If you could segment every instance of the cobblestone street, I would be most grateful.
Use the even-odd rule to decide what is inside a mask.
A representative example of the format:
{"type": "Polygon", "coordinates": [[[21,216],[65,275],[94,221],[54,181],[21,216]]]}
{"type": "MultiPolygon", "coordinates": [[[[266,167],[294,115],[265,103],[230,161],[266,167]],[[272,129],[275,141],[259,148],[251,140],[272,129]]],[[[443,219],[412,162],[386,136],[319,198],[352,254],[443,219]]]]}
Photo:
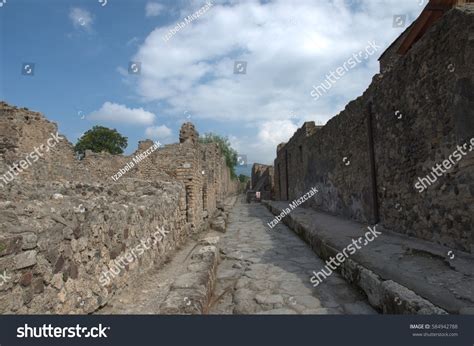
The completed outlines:
{"type": "Polygon", "coordinates": [[[267,224],[274,216],[261,204],[246,204],[239,198],[230,215],[228,228],[220,243],[222,261],[218,267],[216,291],[214,299],[220,298],[211,308],[210,314],[358,314],[373,314],[377,313],[357,290],[346,283],[338,273],[334,273],[324,282],[315,288],[310,282],[311,272],[320,270],[324,264],[300,238],[284,225],[280,224],[271,230],[267,224]]]}

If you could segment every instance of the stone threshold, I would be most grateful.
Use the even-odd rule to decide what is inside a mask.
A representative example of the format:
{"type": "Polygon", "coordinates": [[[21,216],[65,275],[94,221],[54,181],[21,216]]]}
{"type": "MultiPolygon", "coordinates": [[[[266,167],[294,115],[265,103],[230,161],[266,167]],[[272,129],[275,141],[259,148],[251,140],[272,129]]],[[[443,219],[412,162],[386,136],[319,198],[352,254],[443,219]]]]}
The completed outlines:
{"type": "MultiPolygon", "coordinates": [[[[363,247],[344,261],[338,269],[345,280],[359,288],[366,294],[371,305],[386,314],[474,314],[474,256],[463,252],[453,251],[449,248],[393,232],[377,226],[377,230],[383,232],[375,240],[363,247]]],[[[334,257],[352,242],[365,234],[368,230],[366,225],[310,209],[298,207],[281,221],[309,244],[315,253],[324,260],[334,257]]],[[[263,201],[262,203],[275,215],[279,215],[283,209],[288,207],[288,201],[263,201]]],[[[273,229],[268,231],[278,232],[278,226],[273,229]]],[[[315,268],[317,273],[322,268],[315,268]]]]}

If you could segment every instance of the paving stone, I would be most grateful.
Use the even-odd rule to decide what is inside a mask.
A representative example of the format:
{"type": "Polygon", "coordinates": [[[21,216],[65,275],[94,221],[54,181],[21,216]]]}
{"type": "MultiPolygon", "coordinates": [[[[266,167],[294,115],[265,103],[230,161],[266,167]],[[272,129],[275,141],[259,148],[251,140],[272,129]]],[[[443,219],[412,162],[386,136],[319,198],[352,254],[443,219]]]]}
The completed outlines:
{"type": "Polygon", "coordinates": [[[267,280],[261,279],[263,280],[249,280],[249,288],[255,291],[261,291],[270,290],[275,288],[278,287],[278,283],[277,283],[267,280]]]}
{"type": "Polygon", "coordinates": [[[254,204],[250,205],[244,204],[238,201],[230,213],[227,231],[221,238],[220,247],[226,255],[218,270],[218,286],[225,287],[231,277],[237,276],[233,292],[225,302],[218,302],[209,313],[260,314],[328,314],[359,313],[364,310],[364,304],[369,312],[370,307],[366,301],[361,301],[361,295],[342,279],[338,273],[334,273],[329,279],[315,289],[310,282],[312,271],[324,266],[324,262],[300,239],[283,224],[277,231],[269,232],[264,221],[272,216],[262,205],[254,204]],[[243,258],[242,263],[247,263],[245,270],[235,270],[235,260],[240,254],[243,258]],[[346,303],[354,303],[345,312],[341,306],[346,303]]]}
{"type": "Polygon", "coordinates": [[[218,281],[220,279],[232,279],[237,278],[240,272],[240,270],[218,270],[217,277],[218,281]]]}
{"type": "Polygon", "coordinates": [[[283,304],[284,302],[283,297],[280,295],[267,295],[257,294],[255,298],[257,302],[258,303],[264,305],[283,304]]]}
{"type": "Polygon", "coordinates": [[[243,288],[250,284],[252,281],[250,278],[243,276],[238,279],[236,284],[235,287],[237,289],[243,288]]]}
{"type": "Polygon", "coordinates": [[[279,286],[282,291],[286,292],[291,295],[310,295],[314,292],[312,288],[308,285],[297,285],[292,281],[283,281],[285,282],[280,282],[279,286]]]}
{"type": "Polygon", "coordinates": [[[313,296],[306,295],[304,296],[295,296],[290,303],[294,301],[298,304],[301,305],[305,306],[306,308],[315,309],[320,308],[321,306],[321,301],[313,296]]]}

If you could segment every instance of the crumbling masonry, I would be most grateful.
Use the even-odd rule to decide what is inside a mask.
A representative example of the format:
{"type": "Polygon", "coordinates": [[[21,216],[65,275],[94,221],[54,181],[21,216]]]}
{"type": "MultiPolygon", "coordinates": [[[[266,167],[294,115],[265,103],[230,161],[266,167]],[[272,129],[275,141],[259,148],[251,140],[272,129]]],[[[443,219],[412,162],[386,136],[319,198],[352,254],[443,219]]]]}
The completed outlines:
{"type": "MultiPolygon", "coordinates": [[[[231,179],[230,172],[216,144],[198,144],[198,134],[191,123],[185,123],[180,131],[180,143],[163,146],[139,163],[130,171],[115,182],[111,177],[132,160],[135,155],[148,149],[154,143],[149,140],[140,142],[137,152],[129,156],[87,152],[85,158],[80,161],[75,158],[72,145],[65,138],[0,190],[0,269],[7,279],[0,286],[0,313],[90,313],[105,305],[117,289],[155,265],[160,265],[191,235],[207,228],[218,204],[237,191],[237,183],[231,179]],[[169,233],[154,245],[103,286],[99,281],[100,275],[114,264],[114,260],[143,241],[155,239],[159,228],[169,233]]],[[[57,130],[56,124],[49,122],[39,113],[13,107],[3,102],[0,105],[0,173],[8,172],[8,167],[24,158],[57,130]]]]}

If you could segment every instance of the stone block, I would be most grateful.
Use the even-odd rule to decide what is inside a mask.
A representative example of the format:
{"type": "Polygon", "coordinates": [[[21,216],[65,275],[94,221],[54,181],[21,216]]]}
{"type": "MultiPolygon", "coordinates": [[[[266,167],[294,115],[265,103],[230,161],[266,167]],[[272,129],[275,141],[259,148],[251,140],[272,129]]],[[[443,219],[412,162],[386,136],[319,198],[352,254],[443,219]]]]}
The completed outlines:
{"type": "Polygon", "coordinates": [[[20,236],[11,236],[13,237],[0,238],[0,257],[12,254],[19,252],[22,247],[22,237],[20,236]]]}
{"type": "Polygon", "coordinates": [[[29,250],[31,251],[26,251],[19,254],[14,257],[15,265],[15,269],[17,270],[33,266],[37,263],[37,252],[34,250],[29,250]]]}
{"type": "Polygon", "coordinates": [[[29,250],[33,249],[37,247],[37,235],[33,233],[29,233],[24,235],[23,236],[23,241],[22,250],[29,250]]]}
{"type": "Polygon", "coordinates": [[[219,232],[225,233],[226,229],[226,223],[224,218],[222,217],[218,217],[212,221],[211,224],[212,229],[213,229],[219,232]]]}

